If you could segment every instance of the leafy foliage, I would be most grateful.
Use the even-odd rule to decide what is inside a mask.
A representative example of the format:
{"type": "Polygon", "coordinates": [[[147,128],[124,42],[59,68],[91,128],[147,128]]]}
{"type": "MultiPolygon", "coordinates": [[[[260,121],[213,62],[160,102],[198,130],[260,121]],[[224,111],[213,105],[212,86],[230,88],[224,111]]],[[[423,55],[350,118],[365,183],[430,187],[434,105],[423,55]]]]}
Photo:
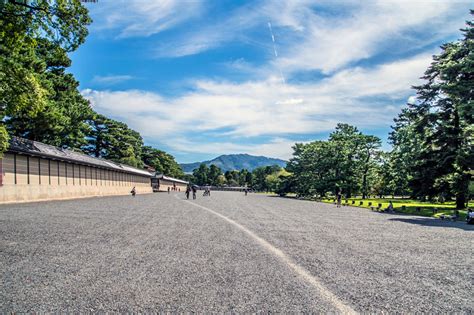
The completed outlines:
{"type": "Polygon", "coordinates": [[[433,61],[423,76],[425,83],[415,87],[417,94],[417,101],[413,104],[408,104],[408,108],[401,113],[397,120],[391,138],[399,159],[403,159],[406,163],[403,170],[410,174],[409,181],[415,197],[432,199],[439,194],[445,199],[455,195],[457,208],[462,208],[466,206],[469,184],[474,164],[474,35],[474,22],[468,20],[467,28],[463,30],[464,36],[462,40],[441,46],[442,52],[433,58],[433,61]]]}
{"type": "Polygon", "coordinates": [[[131,129],[124,123],[110,119],[102,115],[96,114],[90,121],[91,131],[88,137],[88,144],[82,148],[85,152],[97,157],[103,158],[137,167],[142,167],[143,163],[141,160],[143,141],[139,133],[131,129]]]}
{"type": "MultiPolygon", "coordinates": [[[[88,32],[86,27],[91,21],[86,10],[79,1],[73,1],[59,0],[54,2],[43,0],[30,5],[22,1],[11,1],[1,4],[0,11],[0,118],[11,117],[12,124],[9,129],[34,139],[38,134],[37,130],[46,123],[50,128],[55,129],[54,124],[49,124],[48,119],[61,121],[59,106],[64,104],[55,104],[58,100],[68,98],[56,95],[61,80],[65,79],[63,69],[70,63],[66,53],[73,51],[84,42],[88,32]],[[38,124],[29,128],[29,124],[34,122],[39,113],[43,115],[38,119],[38,124]],[[57,77],[52,76],[52,71],[58,68],[57,77]]],[[[75,97],[79,99],[79,106],[86,105],[75,88],[68,90],[76,93],[75,97]]],[[[67,85],[74,86],[75,81],[71,82],[70,77],[67,85]]],[[[5,148],[7,143],[0,143],[0,148],[5,148]]],[[[61,132],[59,127],[53,132],[57,134],[61,132]]],[[[4,131],[4,125],[0,129],[4,131]]]]}
{"type": "Polygon", "coordinates": [[[0,4],[0,117],[4,122],[0,127],[0,154],[8,148],[8,132],[14,135],[64,148],[82,150],[91,155],[142,168],[144,162],[154,167],[167,175],[179,177],[183,174],[173,157],[164,152],[148,147],[143,148],[143,158],[142,153],[143,141],[139,133],[131,129],[125,124],[95,113],[87,100],[83,98],[78,89],[79,84],[72,75],[65,72],[72,63],[67,54],[77,49],[85,40],[88,33],[87,28],[91,21],[86,8],[77,0],[70,1],[64,0],[51,1],[42,0],[34,2],[18,1],[10,1],[0,4]]]}
{"type": "Polygon", "coordinates": [[[293,185],[295,190],[299,195],[308,196],[318,195],[323,196],[330,192],[336,193],[341,192],[348,197],[356,193],[361,193],[365,198],[370,191],[374,181],[369,181],[370,176],[375,176],[373,171],[377,164],[375,157],[380,154],[380,139],[374,136],[364,135],[355,127],[345,124],[338,124],[336,128],[327,141],[316,141],[306,144],[295,144],[294,149],[294,154],[288,165],[287,170],[293,174],[293,185]]]}
{"type": "Polygon", "coordinates": [[[177,178],[183,178],[184,174],[177,162],[175,160],[173,156],[163,151],[153,148],[149,146],[143,146],[141,156],[142,160],[145,164],[154,168],[157,173],[165,174],[165,175],[177,178]]]}

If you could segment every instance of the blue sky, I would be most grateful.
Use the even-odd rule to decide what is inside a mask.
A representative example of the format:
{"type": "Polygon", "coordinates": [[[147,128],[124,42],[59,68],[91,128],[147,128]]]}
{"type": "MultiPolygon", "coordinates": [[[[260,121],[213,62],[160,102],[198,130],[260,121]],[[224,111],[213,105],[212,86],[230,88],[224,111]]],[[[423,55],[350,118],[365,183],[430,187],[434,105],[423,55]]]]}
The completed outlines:
{"type": "Polygon", "coordinates": [[[414,93],[410,86],[420,83],[419,79],[442,43],[461,38],[460,29],[469,17],[470,1],[394,1],[347,1],[265,0],[259,1],[129,0],[102,1],[87,4],[93,20],[86,43],[73,53],[71,71],[80,82],[82,94],[89,99],[96,111],[126,123],[143,135],[145,143],[173,154],[179,162],[192,162],[212,158],[221,154],[244,153],[289,159],[294,143],[326,138],[338,122],[351,123],[366,133],[377,135],[384,141],[384,148],[388,148],[386,141],[393,119],[414,93]]]}

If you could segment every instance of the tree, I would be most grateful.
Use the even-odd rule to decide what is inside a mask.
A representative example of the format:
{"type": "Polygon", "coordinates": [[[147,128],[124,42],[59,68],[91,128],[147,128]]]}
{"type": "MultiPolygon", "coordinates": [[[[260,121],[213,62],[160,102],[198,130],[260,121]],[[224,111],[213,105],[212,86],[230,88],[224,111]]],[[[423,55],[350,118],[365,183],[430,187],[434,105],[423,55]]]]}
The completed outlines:
{"type": "Polygon", "coordinates": [[[210,185],[218,185],[218,179],[222,172],[220,168],[213,164],[210,165],[208,176],[208,181],[210,185]]]}
{"type": "Polygon", "coordinates": [[[165,175],[177,178],[183,178],[184,174],[178,163],[175,161],[174,157],[167,153],[163,151],[153,148],[149,146],[144,146],[142,149],[141,157],[144,164],[148,165],[154,168],[157,173],[165,174],[165,175]]]}
{"type": "MultiPolygon", "coordinates": [[[[39,0],[32,5],[25,1],[10,1],[0,4],[0,119],[4,120],[4,116],[13,117],[19,112],[31,119],[41,112],[51,102],[54,95],[54,85],[47,77],[48,69],[44,54],[40,54],[42,45],[47,42],[54,46],[53,52],[61,51],[68,52],[74,51],[78,46],[84,42],[87,35],[87,25],[91,22],[86,8],[81,5],[80,1],[73,1],[59,0],[55,1],[39,0]]],[[[7,137],[1,137],[0,149],[5,150],[8,141],[7,137]]],[[[0,133],[5,135],[5,126],[0,124],[0,133]]]]}
{"type": "Polygon", "coordinates": [[[216,184],[218,186],[224,186],[226,184],[226,180],[225,176],[221,174],[221,175],[218,176],[216,184]]]}
{"type": "Polygon", "coordinates": [[[267,175],[273,174],[281,171],[281,166],[280,168],[277,164],[272,166],[259,167],[253,170],[252,175],[252,188],[258,191],[265,191],[269,192],[270,188],[267,181],[267,175]]]}
{"type": "Polygon", "coordinates": [[[6,125],[9,132],[17,136],[65,148],[79,148],[86,143],[85,137],[89,133],[90,127],[87,122],[94,114],[88,101],[82,97],[78,90],[79,83],[74,78],[72,74],[66,74],[66,67],[70,66],[71,62],[66,53],[62,48],[44,39],[39,39],[36,51],[37,55],[44,61],[46,70],[42,78],[51,88],[48,100],[45,104],[41,112],[32,114],[29,108],[20,108],[8,116],[6,120],[6,125]]]}
{"type": "Polygon", "coordinates": [[[277,171],[267,175],[265,181],[266,179],[266,185],[270,191],[275,192],[281,192],[285,190],[282,186],[286,184],[285,179],[285,178],[290,176],[291,174],[284,169],[281,169],[277,171]]]}
{"type": "Polygon", "coordinates": [[[473,86],[474,78],[474,21],[468,21],[466,28],[462,30],[464,38],[459,41],[445,44],[441,46],[442,52],[438,55],[433,57],[433,61],[422,78],[426,81],[422,85],[414,87],[417,93],[417,102],[408,105],[408,109],[402,113],[400,118],[405,118],[405,123],[398,128],[412,130],[420,140],[420,146],[417,154],[418,160],[415,164],[417,170],[412,173],[412,186],[418,196],[427,196],[432,197],[437,194],[453,194],[456,199],[456,207],[460,209],[466,207],[468,188],[474,163],[474,90],[473,86]]]}
{"type": "Polygon", "coordinates": [[[209,168],[206,164],[202,163],[201,163],[199,167],[193,171],[193,176],[196,184],[199,185],[205,185],[209,184],[208,178],[209,176],[209,168]]]}
{"type": "Polygon", "coordinates": [[[143,163],[141,159],[141,152],[143,145],[143,141],[139,133],[131,129],[124,123],[109,119],[102,115],[97,114],[90,122],[91,127],[92,127],[90,135],[88,137],[88,144],[82,148],[85,152],[94,156],[137,167],[142,167],[143,163]]]}
{"type": "Polygon", "coordinates": [[[311,197],[316,195],[323,196],[329,191],[336,191],[338,172],[335,167],[335,163],[339,158],[337,155],[337,149],[334,144],[327,141],[315,141],[307,144],[298,143],[293,147],[294,153],[288,164],[286,169],[293,174],[294,190],[298,195],[303,196],[311,197]]]}
{"type": "Polygon", "coordinates": [[[287,170],[292,173],[291,180],[287,180],[288,186],[295,190],[299,195],[312,197],[316,196],[325,196],[328,192],[337,193],[342,193],[349,197],[354,194],[362,193],[364,199],[371,190],[371,186],[375,184],[375,169],[377,165],[376,158],[380,153],[380,139],[374,136],[361,134],[356,127],[345,124],[338,124],[327,141],[316,141],[305,144],[295,144],[293,156],[287,166],[287,170]]]}
{"type": "Polygon", "coordinates": [[[381,140],[377,137],[369,135],[360,135],[361,139],[361,145],[360,156],[359,158],[361,163],[362,171],[362,198],[366,200],[368,192],[370,191],[369,186],[368,179],[370,175],[370,171],[376,167],[375,160],[374,161],[375,156],[379,154],[379,150],[381,145],[381,140]]]}

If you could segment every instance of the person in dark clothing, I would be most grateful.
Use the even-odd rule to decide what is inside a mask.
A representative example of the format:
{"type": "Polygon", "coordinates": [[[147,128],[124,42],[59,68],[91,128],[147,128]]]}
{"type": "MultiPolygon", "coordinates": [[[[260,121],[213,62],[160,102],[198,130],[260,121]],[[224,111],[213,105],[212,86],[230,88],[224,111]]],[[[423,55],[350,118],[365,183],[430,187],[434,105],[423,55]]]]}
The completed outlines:
{"type": "Polygon", "coordinates": [[[170,188],[169,185],[167,189],[169,195],[170,192],[170,188]]]}
{"type": "Polygon", "coordinates": [[[186,194],[186,198],[189,199],[189,197],[191,189],[189,186],[187,186],[185,194],[186,194]]]}
{"type": "Polygon", "coordinates": [[[135,197],[136,193],[136,189],[134,186],[131,191],[132,196],[135,197]]]}
{"type": "Polygon", "coordinates": [[[196,186],[192,186],[193,198],[194,199],[196,199],[196,193],[197,191],[196,186]]]}

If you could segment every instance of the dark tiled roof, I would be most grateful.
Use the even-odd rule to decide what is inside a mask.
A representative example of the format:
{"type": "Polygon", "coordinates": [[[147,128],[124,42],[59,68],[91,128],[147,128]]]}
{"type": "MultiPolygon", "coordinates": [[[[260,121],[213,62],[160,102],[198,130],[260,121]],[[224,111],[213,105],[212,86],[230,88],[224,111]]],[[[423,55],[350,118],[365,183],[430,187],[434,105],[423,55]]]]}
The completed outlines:
{"type": "Polygon", "coordinates": [[[187,181],[182,180],[166,176],[162,174],[157,174],[155,177],[159,179],[167,180],[168,181],[180,183],[185,184],[189,184],[189,182],[187,181]]]}
{"type": "Polygon", "coordinates": [[[8,151],[13,152],[22,153],[65,161],[66,161],[109,169],[139,175],[151,177],[152,175],[148,171],[139,169],[126,165],[106,160],[92,157],[82,153],[56,147],[39,142],[16,137],[12,137],[10,141],[10,146],[8,151]]]}

